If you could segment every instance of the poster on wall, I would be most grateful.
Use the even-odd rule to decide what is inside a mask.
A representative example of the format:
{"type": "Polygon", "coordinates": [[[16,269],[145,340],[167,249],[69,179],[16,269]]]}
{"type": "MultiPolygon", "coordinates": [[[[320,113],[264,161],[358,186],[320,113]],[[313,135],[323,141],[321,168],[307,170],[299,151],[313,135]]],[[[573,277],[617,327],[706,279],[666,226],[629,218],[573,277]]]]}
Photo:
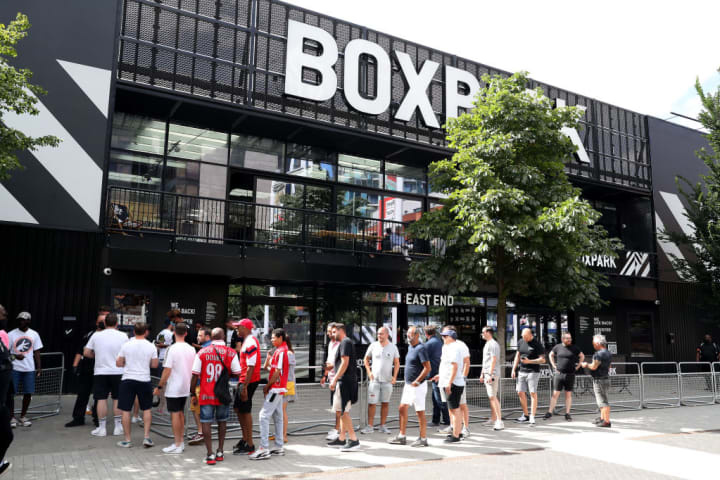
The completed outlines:
{"type": "Polygon", "coordinates": [[[149,323],[151,315],[151,298],[150,294],[141,292],[131,292],[123,290],[112,290],[112,311],[117,315],[120,326],[130,327],[139,322],[149,323]]]}
{"type": "Polygon", "coordinates": [[[193,306],[183,305],[179,302],[175,301],[170,301],[170,309],[176,309],[180,311],[185,322],[190,325],[194,324],[197,317],[197,309],[193,306]]]}

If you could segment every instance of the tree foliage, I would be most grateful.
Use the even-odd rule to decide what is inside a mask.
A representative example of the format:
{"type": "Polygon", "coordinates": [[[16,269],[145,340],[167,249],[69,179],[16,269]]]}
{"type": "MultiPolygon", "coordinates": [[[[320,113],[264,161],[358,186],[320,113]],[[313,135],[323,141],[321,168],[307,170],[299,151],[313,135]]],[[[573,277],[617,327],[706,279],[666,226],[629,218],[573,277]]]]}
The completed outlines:
{"type": "Polygon", "coordinates": [[[451,158],[435,162],[429,167],[433,190],[445,194],[444,208],[427,213],[411,227],[414,236],[433,242],[443,253],[423,262],[413,262],[410,277],[426,287],[440,288],[451,293],[484,292],[490,284],[498,290],[498,342],[505,345],[506,299],[528,298],[558,309],[602,305],[598,287],[607,285],[606,277],[584,265],[581,260],[583,255],[596,254],[615,257],[620,244],[617,239],[609,239],[605,230],[595,222],[601,217],[570,183],[565,173],[564,162],[571,158],[576,148],[568,137],[560,133],[563,127],[576,128],[583,111],[575,107],[553,108],[552,102],[539,90],[527,90],[527,73],[521,72],[510,77],[484,76],[485,88],[481,89],[470,112],[448,122],[446,129],[450,146],[457,151],[451,158]]]}
{"type": "Polygon", "coordinates": [[[21,167],[17,157],[17,151],[32,150],[45,146],[55,146],[59,145],[59,139],[53,136],[31,137],[18,130],[8,127],[2,120],[5,113],[10,112],[20,115],[24,114],[35,115],[39,113],[36,107],[38,96],[46,93],[41,87],[31,84],[32,72],[27,69],[18,69],[10,65],[9,59],[17,57],[16,45],[19,41],[27,36],[30,25],[26,15],[18,13],[16,18],[7,25],[0,24],[0,180],[8,179],[10,171],[21,167]]]}
{"type": "Polygon", "coordinates": [[[701,298],[707,312],[717,317],[720,304],[720,85],[715,93],[705,92],[697,78],[695,86],[703,108],[697,118],[708,132],[705,136],[709,143],[711,150],[702,149],[695,153],[707,165],[708,171],[696,184],[681,176],[676,178],[680,195],[685,199],[685,215],[692,228],[692,233],[677,232],[665,230],[662,234],[663,238],[679,245],[693,254],[689,259],[672,256],[671,261],[675,269],[683,279],[697,283],[701,291],[701,298]]]}

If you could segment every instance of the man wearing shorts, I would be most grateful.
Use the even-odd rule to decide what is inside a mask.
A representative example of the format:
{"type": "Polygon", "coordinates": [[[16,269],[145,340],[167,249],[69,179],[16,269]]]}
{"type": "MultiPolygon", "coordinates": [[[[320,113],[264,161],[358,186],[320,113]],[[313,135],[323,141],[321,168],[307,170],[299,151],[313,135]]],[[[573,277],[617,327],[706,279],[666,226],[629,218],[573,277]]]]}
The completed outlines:
{"type": "Polygon", "coordinates": [[[551,398],[548,412],[544,415],[543,419],[546,420],[551,418],[561,391],[565,391],[565,418],[568,422],[572,420],[570,413],[572,402],[572,394],[575,382],[575,371],[580,368],[580,364],[584,361],[584,355],[577,346],[572,344],[572,337],[570,333],[564,333],[562,337],[562,343],[555,346],[549,354],[549,358],[553,371],[553,393],[551,398]]]}
{"type": "Polygon", "coordinates": [[[339,448],[344,452],[354,451],[360,448],[360,443],[355,434],[353,423],[350,413],[351,405],[357,403],[358,397],[357,367],[354,345],[351,339],[346,336],[345,325],[341,323],[335,323],[333,329],[335,340],[339,343],[335,360],[335,375],[329,386],[330,390],[334,392],[333,403],[334,410],[340,413],[340,428],[337,439],[326,444],[330,447],[339,448]]]}
{"type": "Polygon", "coordinates": [[[483,349],[483,358],[480,382],[484,383],[489,400],[491,411],[491,417],[488,423],[492,425],[494,430],[498,431],[504,429],[501,412],[501,405],[498,396],[498,390],[501,376],[500,365],[500,346],[493,336],[494,331],[492,327],[487,326],[482,328],[482,336],[486,343],[483,349]]]}
{"type": "Polygon", "coordinates": [[[400,365],[399,360],[400,356],[397,347],[389,341],[389,331],[387,327],[381,327],[377,332],[378,340],[369,345],[364,358],[364,365],[369,379],[368,390],[368,425],[360,431],[364,434],[371,433],[375,430],[373,425],[377,402],[381,403],[381,421],[378,431],[389,434],[390,430],[385,426],[389,408],[389,402],[397,377],[400,365]]]}
{"type": "Polygon", "coordinates": [[[522,332],[522,337],[518,343],[517,352],[514,359],[511,376],[514,380],[517,375],[517,384],[516,388],[523,412],[523,415],[516,419],[516,422],[521,423],[529,422],[530,426],[535,426],[535,416],[538,402],[537,395],[537,386],[539,382],[540,374],[540,364],[545,363],[545,358],[544,349],[540,343],[534,337],[530,328],[525,328],[522,332]],[[528,415],[528,410],[526,393],[530,393],[532,403],[531,408],[531,413],[528,415]],[[519,365],[519,374],[516,374],[519,365]]]}
{"type": "Polygon", "coordinates": [[[260,344],[256,337],[252,335],[253,322],[246,318],[232,324],[237,330],[238,335],[243,340],[238,342],[236,346],[239,350],[239,360],[241,371],[234,401],[234,408],[242,428],[242,437],[233,448],[233,454],[252,454],[255,450],[253,439],[252,398],[260,382],[261,370],[261,359],[260,344]]]}
{"type": "Polygon", "coordinates": [[[107,399],[109,395],[113,399],[114,425],[113,435],[119,436],[124,434],[118,407],[119,387],[124,370],[116,365],[117,357],[124,343],[128,342],[128,336],[117,329],[118,318],[115,314],[111,313],[105,317],[105,329],[97,332],[91,336],[83,351],[83,356],[87,358],[94,358],[93,396],[97,402],[97,412],[100,425],[90,433],[95,436],[107,436],[106,424],[108,411],[107,399]]]}
{"type": "Polygon", "coordinates": [[[116,365],[124,369],[119,388],[118,408],[122,413],[122,422],[125,440],[117,443],[118,447],[127,448],[132,447],[131,438],[131,415],[136,398],[140,409],[143,413],[144,438],[143,445],[146,449],[155,445],[149,436],[152,419],[152,388],[150,374],[152,369],[158,368],[158,355],[156,347],[146,339],[147,327],[144,322],[137,322],[134,326],[134,338],[123,344],[116,360],[116,365]]]}
{"type": "Polygon", "coordinates": [[[15,394],[24,393],[23,397],[19,425],[26,427],[33,425],[27,418],[27,413],[32,396],[35,392],[35,379],[41,375],[41,368],[39,351],[44,347],[38,333],[30,328],[31,316],[29,312],[21,312],[17,317],[20,326],[8,333],[11,352],[19,357],[13,361],[12,379],[15,394]]]}
{"type": "Polygon", "coordinates": [[[388,442],[392,444],[405,445],[409,406],[413,405],[418,416],[419,428],[419,437],[410,446],[415,447],[427,447],[427,424],[425,414],[425,402],[427,394],[427,384],[426,379],[431,369],[430,361],[424,346],[419,340],[420,335],[419,327],[412,326],[408,329],[407,336],[409,346],[405,361],[404,384],[399,410],[399,434],[388,442]]]}
{"type": "Polygon", "coordinates": [[[187,343],[188,326],[183,321],[175,325],[175,343],[169,347],[166,354],[162,376],[153,394],[158,395],[163,391],[165,392],[166,404],[171,416],[171,421],[174,439],[174,443],[162,449],[165,454],[181,454],[184,450],[184,438],[185,416],[184,411],[187,399],[190,393],[190,383],[192,375],[192,368],[196,353],[194,347],[187,343]]]}
{"type": "MultiPolygon", "coordinates": [[[[460,410],[462,417],[462,423],[461,438],[466,438],[470,436],[469,425],[469,410],[466,397],[467,393],[467,388],[464,388],[460,401],[460,410]]],[[[470,352],[469,348],[465,342],[459,339],[457,341],[460,350],[461,349],[463,361],[460,373],[462,376],[466,381],[469,374],[471,362],[470,352]]],[[[457,332],[456,327],[450,324],[447,328],[457,332]]]]}
{"type": "MultiPolygon", "coordinates": [[[[202,425],[200,419],[200,406],[198,402],[191,402],[189,409],[192,413],[196,424],[197,433],[190,438],[188,442],[189,445],[198,445],[204,442],[204,438],[202,432],[202,425]]],[[[200,348],[196,348],[196,352],[210,345],[211,343],[211,330],[208,328],[200,328],[197,333],[196,341],[200,348]]],[[[195,388],[195,395],[200,396],[200,388],[199,384],[195,388]]]]}
{"type": "MultiPolygon", "coordinates": [[[[331,383],[335,375],[335,365],[334,367],[339,342],[335,340],[335,336],[334,332],[335,322],[330,322],[327,327],[328,344],[327,345],[327,357],[322,378],[320,383],[322,388],[327,384],[331,383]]],[[[330,430],[325,440],[332,441],[338,438],[340,427],[340,412],[335,411],[335,424],[334,429],[330,430]]],[[[332,409],[334,398],[334,392],[330,390],[330,405],[332,409]]]]}
{"type": "Polygon", "coordinates": [[[191,385],[190,390],[192,403],[199,403],[201,411],[200,416],[207,453],[205,460],[206,465],[214,465],[219,461],[224,461],[224,454],[223,450],[230,405],[222,404],[215,394],[215,386],[218,379],[226,368],[230,375],[239,375],[241,371],[237,353],[234,349],[225,345],[225,331],[221,328],[213,328],[211,335],[212,343],[199,351],[193,362],[191,385]],[[217,421],[218,449],[213,454],[211,423],[217,421]],[[195,386],[200,383],[200,392],[199,396],[195,394],[195,386]]]}
{"type": "Polygon", "coordinates": [[[447,402],[451,419],[452,431],[443,442],[448,443],[456,443],[460,441],[462,421],[462,414],[460,410],[460,402],[465,386],[465,381],[462,375],[463,353],[457,342],[457,333],[454,329],[450,329],[446,326],[441,333],[444,344],[439,369],[439,373],[436,379],[441,392],[442,401],[447,402]]]}
{"type": "Polygon", "coordinates": [[[609,395],[610,385],[609,372],[612,356],[607,349],[607,343],[605,335],[595,335],[593,338],[593,346],[595,350],[591,364],[584,362],[581,363],[582,368],[588,368],[593,379],[593,388],[597,404],[600,410],[601,416],[594,421],[597,427],[611,428],[609,395]]]}

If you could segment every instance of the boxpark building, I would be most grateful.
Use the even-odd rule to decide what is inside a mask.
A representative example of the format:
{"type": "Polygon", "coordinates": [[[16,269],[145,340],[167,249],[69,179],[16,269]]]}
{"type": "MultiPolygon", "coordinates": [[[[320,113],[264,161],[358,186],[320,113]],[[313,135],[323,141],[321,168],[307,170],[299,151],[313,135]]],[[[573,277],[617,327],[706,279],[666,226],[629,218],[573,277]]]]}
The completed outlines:
{"type": "MultiPolygon", "coordinates": [[[[425,212],[442,206],[442,199],[431,191],[427,176],[429,163],[451,155],[441,124],[470,106],[482,75],[506,72],[355,24],[274,0],[129,0],[42,2],[4,1],[0,6],[3,24],[22,10],[33,24],[28,38],[21,41],[15,65],[34,71],[33,81],[49,92],[39,98],[37,117],[4,116],[5,123],[31,135],[53,134],[63,139],[59,147],[18,153],[23,167],[0,185],[1,301],[13,316],[28,309],[48,351],[72,353],[74,344],[92,324],[98,304],[110,304],[125,326],[144,319],[158,332],[169,308],[179,308],[187,320],[222,326],[231,315],[252,318],[259,330],[282,326],[288,330],[298,351],[298,365],[320,365],[325,354],[324,328],[329,321],[343,321],[360,350],[374,339],[378,327],[387,325],[402,351],[407,326],[453,323],[471,348],[474,364],[480,361],[480,328],[498,322],[493,288],[460,296],[420,289],[407,279],[409,265],[433,253],[435,244],[410,240],[404,230],[425,212]]],[[[609,275],[610,286],[602,291],[608,305],[600,310],[553,311],[540,305],[509,304],[507,349],[513,350],[521,326],[531,325],[547,348],[558,342],[561,331],[569,330],[588,354],[593,333],[605,333],[617,361],[694,360],[694,349],[705,332],[720,334],[705,318],[692,285],[680,280],[667,257],[690,254],[657,239],[659,228],[688,229],[674,179],[678,173],[695,180],[704,168],[693,152],[706,143],[696,131],[534,81],[558,105],[582,105],[586,111],[579,130],[568,132],[579,151],[566,165],[571,180],[602,215],[600,223],[626,246],[617,260],[589,255],[582,260],[609,275]]],[[[312,379],[312,370],[298,371],[299,379],[312,379]]]]}

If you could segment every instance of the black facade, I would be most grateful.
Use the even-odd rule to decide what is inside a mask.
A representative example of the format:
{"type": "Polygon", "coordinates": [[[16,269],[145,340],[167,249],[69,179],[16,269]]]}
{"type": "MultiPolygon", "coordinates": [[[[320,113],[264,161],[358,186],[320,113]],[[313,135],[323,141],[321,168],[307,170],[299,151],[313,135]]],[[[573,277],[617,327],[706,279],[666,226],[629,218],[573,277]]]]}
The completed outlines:
{"type": "MultiPolygon", "coordinates": [[[[109,303],[127,323],[146,319],[158,331],[168,308],[181,308],[187,318],[221,326],[230,315],[252,317],[260,331],[269,326],[286,326],[310,365],[322,362],[325,323],[344,320],[359,346],[370,342],[378,326],[389,325],[400,346],[409,324],[455,323],[474,351],[480,350],[479,327],[496,322],[496,301],[492,290],[450,299],[441,292],[423,292],[406,279],[409,264],[437,252],[438,243],[410,242],[404,228],[428,210],[441,207],[441,199],[428,190],[427,165],[450,154],[442,132],[415,108],[408,121],[397,118],[409,86],[399,58],[409,56],[416,72],[432,61],[439,65],[426,90],[432,117],[441,124],[448,113],[448,95],[470,93],[473,81],[450,82],[459,71],[479,76],[506,72],[274,0],[125,0],[87,5],[79,0],[69,2],[50,20],[47,8],[4,1],[0,13],[7,20],[19,9],[27,13],[34,28],[20,51],[19,64],[36,72],[35,80],[50,92],[41,101],[68,133],[67,142],[93,162],[67,164],[84,183],[48,166],[46,157],[23,152],[20,160],[29,167],[4,184],[3,238],[13,246],[2,250],[7,273],[0,281],[0,300],[12,313],[24,309],[36,310],[39,330],[50,350],[66,349],[56,330],[65,317],[77,317],[77,332],[88,327],[96,304],[109,303]],[[344,88],[345,56],[332,65],[338,88],[327,100],[311,100],[287,94],[289,26],[293,21],[328,33],[341,53],[355,39],[378,45],[390,58],[388,108],[377,114],[362,113],[344,88]],[[42,295],[19,294],[18,289],[36,291],[45,273],[55,279],[48,287],[56,297],[78,299],[48,304],[42,295]],[[58,241],[62,244],[50,263],[24,263],[19,260],[58,241]],[[62,17],[91,22],[95,27],[60,40],[67,30],[62,17]],[[107,89],[89,88],[93,81],[107,76],[107,89]],[[49,50],[39,46],[55,35],[59,38],[49,50]]],[[[637,361],[683,354],[665,346],[660,332],[673,327],[665,315],[665,301],[659,297],[653,184],[673,173],[653,130],[671,144],[677,131],[664,122],[534,81],[557,103],[584,106],[587,111],[576,139],[583,154],[567,162],[568,174],[602,213],[602,224],[627,247],[615,264],[588,255],[585,262],[610,274],[611,286],[602,293],[609,303],[602,311],[557,312],[519,302],[510,306],[511,344],[521,324],[531,324],[548,346],[557,341],[560,330],[569,328],[586,350],[593,332],[606,333],[618,357],[637,361]]],[[[382,95],[382,56],[359,57],[359,97],[371,101],[382,95]]],[[[304,69],[301,75],[307,86],[323,83],[316,70],[304,69]]],[[[318,43],[303,39],[301,49],[307,55],[322,55],[318,43]]],[[[692,153],[691,142],[678,148],[688,158],[692,153]]],[[[54,152],[61,159],[74,150],[54,152]]]]}

